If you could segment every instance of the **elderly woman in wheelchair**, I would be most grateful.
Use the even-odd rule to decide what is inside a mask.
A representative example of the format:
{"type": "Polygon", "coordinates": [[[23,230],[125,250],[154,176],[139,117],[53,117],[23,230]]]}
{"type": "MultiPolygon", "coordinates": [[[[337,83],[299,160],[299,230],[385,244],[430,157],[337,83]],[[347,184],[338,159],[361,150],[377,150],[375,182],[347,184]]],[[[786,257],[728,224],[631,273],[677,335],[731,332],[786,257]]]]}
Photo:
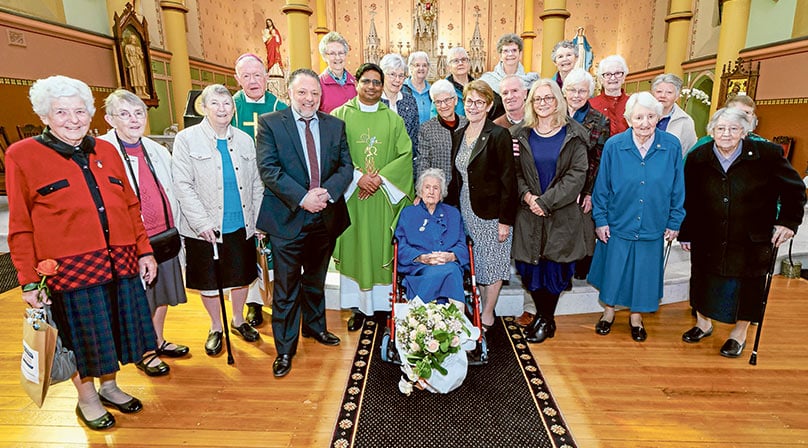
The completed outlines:
{"type": "Polygon", "coordinates": [[[405,289],[407,298],[411,300],[418,297],[425,303],[435,300],[445,300],[456,301],[457,308],[464,309],[464,271],[469,265],[469,253],[460,212],[454,207],[445,204],[441,201],[447,195],[447,183],[443,170],[431,168],[424,171],[416,181],[416,191],[420,201],[402,210],[395,233],[398,243],[398,272],[402,277],[402,285],[405,289]]]}

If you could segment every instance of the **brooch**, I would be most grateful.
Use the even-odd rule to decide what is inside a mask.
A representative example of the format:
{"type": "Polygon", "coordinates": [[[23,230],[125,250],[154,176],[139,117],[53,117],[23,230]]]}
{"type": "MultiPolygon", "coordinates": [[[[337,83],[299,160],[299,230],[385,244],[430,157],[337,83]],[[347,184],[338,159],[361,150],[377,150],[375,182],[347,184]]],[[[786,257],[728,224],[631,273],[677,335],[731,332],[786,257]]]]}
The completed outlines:
{"type": "Polygon", "coordinates": [[[419,229],[420,232],[424,232],[425,230],[425,228],[428,223],[428,219],[424,219],[424,221],[422,225],[419,229]]]}

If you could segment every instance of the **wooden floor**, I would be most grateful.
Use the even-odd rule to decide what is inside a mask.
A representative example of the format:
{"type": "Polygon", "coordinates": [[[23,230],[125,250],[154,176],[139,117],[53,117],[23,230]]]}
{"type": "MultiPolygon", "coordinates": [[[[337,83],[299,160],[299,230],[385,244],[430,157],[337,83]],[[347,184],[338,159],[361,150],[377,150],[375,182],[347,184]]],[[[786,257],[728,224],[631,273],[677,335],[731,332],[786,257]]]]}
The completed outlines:
{"type": "MultiPolygon", "coordinates": [[[[713,336],[693,345],[683,343],[679,336],[693,324],[685,304],[668,305],[645,319],[650,338],[642,344],[630,340],[626,313],[619,313],[612,334],[605,337],[594,334],[595,314],[559,317],[557,337],[531,348],[580,447],[783,447],[808,445],[808,281],[776,277],[756,367],[748,365],[752,337],[742,359],[722,359],[717,353],[729,331],[729,325],[717,325],[713,336]]],[[[330,328],[344,339],[340,348],[328,348],[303,339],[290,376],[276,381],[270,370],[275,351],[268,324],[261,328],[262,341],[252,345],[234,337],[236,364],[228,367],[224,356],[209,358],[203,350],[208,320],[195,294],[187,304],[169,311],[166,335],[169,340],[192,346],[192,357],[171,361],[171,375],[151,379],[132,366],[125,366],[118,376],[121,387],[143,400],[146,409],[138,415],[116,414],[117,426],[108,432],[91,432],[79,424],[74,413],[76,392],[69,383],[54,386],[41,410],[32,404],[19,385],[20,333],[23,304],[16,289],[0,296],[5,311],[0,317],[0,338],[9,342],[0,347],[0,446],[42,447],[91,446],[328,447],[356,342],[356,334],[345,331],[345,313],[329,312],[330,328]]],[[[389,393],[399,393],[393,383],[389,393]]]]}

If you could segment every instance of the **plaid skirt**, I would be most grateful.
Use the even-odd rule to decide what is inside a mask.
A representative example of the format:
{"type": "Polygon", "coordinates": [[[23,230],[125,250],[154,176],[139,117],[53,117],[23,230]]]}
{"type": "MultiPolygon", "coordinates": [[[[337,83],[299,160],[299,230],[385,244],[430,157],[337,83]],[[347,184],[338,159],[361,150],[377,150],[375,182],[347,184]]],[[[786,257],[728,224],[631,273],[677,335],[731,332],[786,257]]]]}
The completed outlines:
{"type": "Polygon", "coordinates": [[[138,276],[118,279],[117,288],[112,283],[61,293],[54,293],[52,300],[52,309],[54,320],[59,330],[59,335],[64,345],[75,352],[78,373],[82,377],[98,377],[119,371],[119,363],[124,364],[140,361],[144,352],[156,349],[156,337],[145,292],[141,280],[138,276]],[[116,288],[117,295],[113,297],[116,288]]]}

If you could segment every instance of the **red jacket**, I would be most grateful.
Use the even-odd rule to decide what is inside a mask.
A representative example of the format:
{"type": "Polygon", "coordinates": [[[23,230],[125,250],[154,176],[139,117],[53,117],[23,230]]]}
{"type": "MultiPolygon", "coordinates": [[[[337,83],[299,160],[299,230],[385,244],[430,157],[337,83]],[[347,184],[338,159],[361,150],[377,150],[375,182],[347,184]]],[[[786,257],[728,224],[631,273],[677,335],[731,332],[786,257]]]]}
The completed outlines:
{"type": "Polygon", "coordinates": [[[628,124],[624,116],[626,105],[629,98],[621,88],[621,95],[617,97],[608,96],[603,93],[590,99],[589,102],[592,107],[606,116],[610,122],[610,135],[613,136],[622,132],[628,129],[628,124]]]}
{"type": "Polygon", "coordinates": [[[48,279],[49,286],[57,291],[66,291],[106,283],[113,279],[113,269],[119,277],[138,275],[137,258],[152,253],[142,221],[138,201],[130,186],[121,160],[113,146],[101,140],[86,138],[88,169],[97,184],[103,207],[97,207],[82,168],[70,157],[32,138],[28,138],[9,146],[6,157],[7,180],[10,218],[8,242],[20,285],[40,281],[35,270],[37,263],[45,259],[53,259],[59,262],[59,273],[48,279]],[[102,217],[107,219],[108,241],[107,243],[102,217]]]}

